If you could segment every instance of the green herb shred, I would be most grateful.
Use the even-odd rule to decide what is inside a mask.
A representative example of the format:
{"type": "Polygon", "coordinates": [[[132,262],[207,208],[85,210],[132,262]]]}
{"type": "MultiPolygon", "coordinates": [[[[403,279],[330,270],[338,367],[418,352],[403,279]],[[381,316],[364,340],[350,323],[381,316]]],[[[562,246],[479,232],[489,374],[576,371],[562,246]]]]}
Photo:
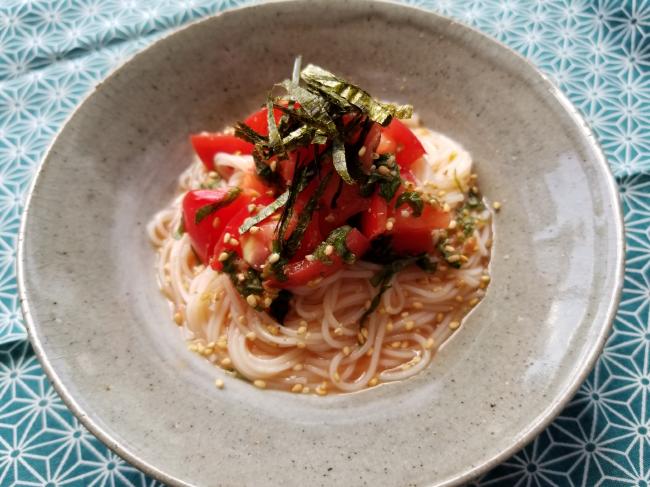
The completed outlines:
{"type": "Polygon", "coordinates": [[[242,190],[238,186],[230,189],[225,197],[221,201],[214,203],[209,204],[202,207],[198,209],[195,215],[194,223],[198,225],[202,220],[211,214],[233,202],[240,194],[242,190]]]}
{"type": "Polygon", "coordinates": [[[418,217],[421,216],[424,207],[424,203],[420,194],[420,193],[413,191],[406,191],[399,196],[396,203],[395,207],[396,209],[405,204],[407,204],[412,208],[414,217],[418,217]]]}

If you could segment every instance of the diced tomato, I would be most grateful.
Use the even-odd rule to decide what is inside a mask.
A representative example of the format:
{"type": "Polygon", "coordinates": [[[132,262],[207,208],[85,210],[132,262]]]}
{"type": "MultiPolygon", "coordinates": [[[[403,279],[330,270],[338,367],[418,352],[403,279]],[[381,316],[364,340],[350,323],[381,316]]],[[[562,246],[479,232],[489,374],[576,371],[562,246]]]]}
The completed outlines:
{"type": "Polygon", "coordinates": [[[363,170],[367,173],[369,173],[373,162],[373,154],[376,153],[378,145],[379,145],[382,133],[382,129],[381,125],[377,123],[373,123],[366,136],[363,147],[366,148],[359,157],[359,161],[363,170]]]}
{"type": "Polygon", "coordinates": [[[260,195],[269,194],[267,193],[273,189],[268,186],[258,177],[256,173],[252,172],[245,172],[241,184],[243,188],[247,190],[252,191],[260,195]]]}
{"type": "Polygon", "coordinates": [[[389,125],[383,129],[382,137],[385,135],[387,139],[390,138],[395,141],[395,148],[396,162],[402,168],[408,168],[414,162],[425,154],[424,148],[416,136],[407,126],[397,119],[393,119],[389,125]]]}
{"type": "Polygon", "coordinates": [[[215,243],[214,249],[210,263],[213,269],[218,270],[222,270],[223,264],[217,259],[222,252],[231,251],[235,252],[239,257],[243,257],[242,244],[241,240],[242,236],[239,232],[239,228],[251,214],[248,208],[248,203],[253,203],[264,206],[270,204],[274,199],[264,195],[257,198],[251,199],[246,205],[240,208],[238,212],[233,215],[225,226],[219,238],[215,243]],[[225,241],[225,237],[225,236],[230,235],[229,241],[225,241]]]}
{"type": "MultiPolygon", "coordinates": [[[[294,257],[294,261],[300,259],[314,250],[323,239],[320,231],[319,222],[319,212],[314,210],[309,223],[302,237],[300,245],[294,257]]],[[[319,181],[314,179],[304,191],[300,193],[296,199],[291,217],[287,225],[287,229],[285,233],[285,238],[289,238],[295,229],[299,218],[308,202],[317,188],[319,181]]]]}
{"type": "Polygon", "coordinates": [[[383,127],[379,144],[377,147],[376,152],[379,154],[395,154],[397,146],[396,142],[392,135],[383,127]]]}
{"type": "MultiPolygon", "coordinates": [[[[267,120],[268,111],[266,107],[264,107],[259,110],[248,117],[244,122],[247,125],[252,129],[259,134],[264,136],[268,136],[268,118],[267,120]]],[[[279,123],[283,113],[280,109],[274,108],[274,116],[276,124],[279,123]]]]}
{"type": "Polygon", "coordinates": [[[320,228],[322,235],[328,235],[333,230],[345,224],[350,218],[366,209],[368,204],[367,199],[363,198],[359,193],[357,185],[349,185],[342,182],[337,173],[330,181],[321,201],[320,224],[320,228]],[[333,199],[340,184],[342,184],[340,193],[335,202],[337,207],[332,208],[333,199]]]}
{"type": "Polygon", "coordinates": [[[255,233],[247,232],[239,237],[242,250],[242,257],[247,263],[257,270],[261,270],[272,251],[272,244],[277,221],[267,220],[258,226],[259,230],[255,233]]]}
{"type": "MultiPolygon", "coordinates": [[[[305,285],[312,281],[321,277],[328,277],[344,266],[344,262],[338,255],[334,254],[330,257],[333,262],[329,265],[318,260],[309,261],[305,259],[289,264],[285,267],[286,281],[280,281],[273,279],[266,282],[271,286],[278,288],[290,288],[305,285]]],[[[369,241],[357,229],[351,229],[346,238],[346,246],[357,258],[361,257],[369,247],[369,241]]]]}
{"type": "Polygon", "coordinates": [[[189,236],[193,248],[202,262],[207,263],[213,252],[215,246],[232,217],[248,204],[252,198],[249,192],[242,192],[233,197],[233,191],[238,191],[238,188],[221,188],[217,189],[188,191],[182,202],[184,227],[189,236]],[[197,224],[196,219],[197,212],[203,208],[221,203],[225,205],[203,217],[197,224]],[[230,202],[226,201],[231,198],[230,202]]]}
{"type": "Polygon", "coordinates": [[[402,206],[394,211],[392,216],[395,220],[391,234],[393,236],[392,243],[394,250],[400,253],[415,254],[425,252],[430,253],[435,250],[432,237],[432,230],[437,229],[447,228],[450,221],[450,214],[434,207],[431,204],[425,203],[421,216],[413,216],[411,208],[407,205],[402,206]]]}
{"type": "Polygon", "coordinates": [[[218,153],[239,154],[252,154],[254,146],[251,144],[233,135],[229,135],[217,133],[205,133],[195,134],[190,137],[193,148],[205,166],[209,170],[214,170],[214,156],[218,153]]]}
{"type": "Polygon", "coordinates": [[[371,198],[367,210],[362,214],[361,227],[363,234],[370,240],[371,240],[386,232],[386,226],[388,215],[388,204],[384,198],[377,193],[374,193],[371,198]]]}

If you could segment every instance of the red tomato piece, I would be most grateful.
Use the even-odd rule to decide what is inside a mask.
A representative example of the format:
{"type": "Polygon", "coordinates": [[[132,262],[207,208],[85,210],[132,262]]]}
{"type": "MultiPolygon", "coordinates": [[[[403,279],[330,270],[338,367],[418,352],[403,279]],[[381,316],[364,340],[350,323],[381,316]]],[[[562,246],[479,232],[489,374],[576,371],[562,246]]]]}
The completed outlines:
{"type": "Polygon", "coordinates": [[[237,153],[248,155],[252,154],[254,146],[251,144],[233,135],[229,135],[217,133],[205,133],[195,134],[190,137],[193,148],[205,166],[209,170],[214,170],[214,156],[218,153],[238,154],[237,153]]]}
{"type": "Polygon", "coordinates": [[[371,240],[386,232],[386,226],[388,215],[388,204],[384,198],[377,193],[374,193],[371,198],[367,210],[362,214],[361,227],[363,234],[370,240],[371,240]]]}
{"type": "Polygon", "coordinates": [[[258,177],[256,173],[250,172],[246,172],[243,177],[241,184],[243,188],[252,192],[254,196],[265,195],[269,195],[269,191],[273,190],[268,186],[258,177]]]}
{"type": "Polygon", "coordinates": [[[391,138],[395,145],[394,149],[397,163],[402,168],[408,168],[414,162],[425,154],[424,148],[413,132],[405,125],[397,119],[393,119],[389,125],[382,130],[382,139],[385,138],[384,147],[389,147],[392,143],[389,144],[391,138]]]}
{"type": "Polygon", "coordinates": [[[207,263],[213,252],[214,247],[221,237],[223,230],[227,225],[232,217],[248,204],[251,200],[250,193],[240,192],[239,188],[221,188],[217,189],[189,191],[185,196],[182,203],[184,227],[190,238],[192,246],[203,263],[207,263]],[[220,207],[196,221],[197,213],[211,205],[219,205],[220,207]]]}
{"type": "MultiPolygon", "coordinates": [[[[268,136],[268,118],[267,120],[268,111],[266,107],[264,107],[259,110],[248,117],[244,122],[248,126],[252,129],[259,134],[264,136],[268,136]]],[[[279,123],[283,113],[280,109],[274,108],[274,117],[276,124],[279,123]]]]}
{"type": "MultiPolygon", "coordinates": [[[[278,288],[289,288],[303,286],[316,279],[330,276],[342,267],[346,263],[337,255],[335,254],[330,257],[333,262],[329,265],[318,260],[310,261],[305,259],[289,264],[285,267],[285,273],[288,279],[285,281],[279,281],[272,279],[266,282],[271,286],[278,288]]],[[[356,229],[352,229],[348,234],[346,238],[346,246],[357,258],[361,257],[367,250],[370,242],[356,229]]]]}
{"type": "Polygon", "coordinates": [[[412,214],[412,210],[408,205],[404,205],[394,211],[393,215],[394,223],[391,233],[393,237],[392,244],[394,250],[400,253],[412,254],[416,254],[424,252],[430,253],[435,250],[431,232],[435,229],[447,228],[450,221],[450,214],[425,203],[423,210],[421,215],[416,217],[412,214]]]}
{"type": "Polygon", "coordinates": [[[343,183],[338,175],[334,175],[327,188],[321,201],[322,209],[320,213],[320,228],[322,235],[328,235],[333,230],[345,224],[349,218],[365,210],[368,205],[368,200],[360,195],[358,189],[358,185],[350,185],[343,183]],[[342,184],[340,193],[336,200],[336,208],[331,208],[332,202],[340,183],[342,184]]]}
{"type": "Polygon", "coordinates": [[[213,269],[220,271],[223,269],[223,264],[218,258],[222,252],[231,251],[235,252],[239,257],[243,257],[242,244],[242,236],[238,229],[251,214],[248,208],[248,204],[253,203],[264,206],[270,204],[274,199],[265,195],[258,198],[251,199],[233,215],[223,229],[221,234],[215,244],[210,263],[213,269]],[[225,242],[225,237],[229,234],[229,240],[225,242]]]}

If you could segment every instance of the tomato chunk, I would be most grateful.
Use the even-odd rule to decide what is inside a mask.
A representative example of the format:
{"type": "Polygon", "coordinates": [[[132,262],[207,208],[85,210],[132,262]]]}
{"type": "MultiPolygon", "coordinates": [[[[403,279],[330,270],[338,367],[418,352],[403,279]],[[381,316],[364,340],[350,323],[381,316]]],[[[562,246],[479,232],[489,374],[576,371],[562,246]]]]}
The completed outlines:
{"type": "Polygon", "coordinates": [[[386,232],[386,225],[388,217],[388,204],[386,200],[376,192],[371,197],[367,210],[363,212],[361,222],[361,228],[364,235],[370,240],[371,240],[386,232]]]}
{"type": "Polygon", "coordinates": [[[412,214],[412,210],[407,206],[402,206],[394,212],[393,217],[395,219],[391,235],[393,236],[392,243],[394,250],[400,253],[417,254],[424,252],[429,253],[433,252],[435,248],[432,237],[432,230],[437,229],[447,228],[450,221],[450,214],[425,203],[423,210],[421,215],[416,217],[412,214]]]}
{"type": "Polygon", "coordinates": [[[217,133],[202,133],[191,135],[190,139],[194,150],[208,170],[214,170],[214,158],[217,153],[240,154],[250,155],[253,151],[253,145],[233,135],[229,135],[217,133]]]}
{"type": "Polygon", "coordinates": [[[407,126],[397,119],[393,119],[388,126],[383,128],[382,133],[382,139],[387,139],[380,142],[380,148],[387,150],[393,149],[396,157],[397,164],[402,168],[406,169],[410,167],[414,162],[425,154],[424,148],[416,136],[407,126]]]}
{"type": "MultiPolygon", "coordinates": [[[[250,199],[248,203],[242,207],[232,216],[223,229],[219,239],[215,243],[210,264],[212,268],[219,271],[223,269],[223,264],[218,258],[221,253],[230,251],[234,252],[240,257],[244,257],[243,248],[246,239],[242,242],[243,237],[248,238],[248,233],[241,235],[239,229],[246,219],[252,215],[248,208],[248,204],[253,203],[264,206],[269,204],[274,200],[270,197],[262,195],[261,197],[250,199]],[[229,235],[228,241],[224,238],[229,235]]],[[[265,246],[265,242],[257,241],[256,243],[265,246]]],[[[265,231],[263,235],[269,235],[265,231]]],[[[270,241],[267,246],[270,248],[270,241]]],[[[261,253],[265,252],[262,248],[261,253]]]]}
{"type": "MultiPolygon", "coordinates": [[[[332,264],[327,264],[318,260],[309,261],[305,259],[289,264],[285,267],[286,281],[280,281],[273,279],[267,281],[270,286],[278,288],[289,288],[306,285],[310,282],[322,277],[322,278],[330,276],[343,267],[344,263],[340,256],[334,254],[330,257],[332,264]]],[[[361,257],[369,247],[369,241],[357,230],[353,228],[349,232],[346,238],[346,246],[357,258],[361,257]]]]}
{"type": "MultiPolygon", "coordinates": [[[[244,122],[247,125],[252,129],[259,134],[264,136],[268,136],[268,118],[267,120],[268,111],[266,107],[264,107],[259,110],[248,117],[244,122]]],[[[280,110],[274,107],[273,111],[276,124],[279,122],[283,114],[284,113],[280,110]]]]}
{"type": "Polygon", "coordinates": [[[214,248],[230,219],[251,201],[251,195],[247,192],[242,192],[237,188],[228,187],[208,190],[191,190],[185,196],[182,203],[184,227],[190,238],[191,244],[202,263],[207,263],[213,252],[214,248]],[[204,215],[201,215],[210,209],[210,205],[217,208],[204,215]]]}

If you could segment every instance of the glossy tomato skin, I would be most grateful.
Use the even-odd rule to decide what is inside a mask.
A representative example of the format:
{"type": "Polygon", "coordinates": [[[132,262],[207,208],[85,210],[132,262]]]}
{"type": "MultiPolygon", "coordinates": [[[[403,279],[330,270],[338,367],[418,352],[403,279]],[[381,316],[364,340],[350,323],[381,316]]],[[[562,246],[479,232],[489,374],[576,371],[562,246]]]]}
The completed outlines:
{"type": "Polygon", "coordinates": [[[212,255],[215,246],[230,219],[250,202],[252,198],[248,192],[241,192],[227,204],[206,216],[197,223],[196,218],[197,212],[208,205],[219,204],[231,197],[233,191],[239,191],[238,188],[224,188],[188,191],[184,198],[182,203],[184,227],[190,238],[191,244],[202,263],[207,263],[212,255]]]}
{"type": "Polygon", "coordinates": [[[424,148],[414,133],[403,123],[397,119],[393,119],[388,126],[382,129],[382,140],[378,149],[395,153],[396,161],[400,168],[407,169],[418,159],[425,154],[424,148]]]}
{"type": "MultiPolygon", "coordinates": [[[[266,107],[263,107],[249,116],[244,122],[246,125],[259,134],[264,136],[268,136],[268,118],[267,120],[268,111],[266,107]]],[[[276,124],[279,122],[283,114],[281,110],[274,108],[274,117],[276,124]]]]}
{"type": "Polygon", "coordinates": [[[362,215],[361,224],[362,232],[370,241],[386,232],[386,225],[388,217],[388,202],[376,192],[370,197],[369,205],[362,215]]]}
{"type": "Polygon", "coordinates": [[[421,215],[417,217],[412,214],[412,210],[406,206],[402,206],[393,213],[394,223],[393,228],[391,232],[393,249],[399,253],[409,254],[430,253],[435,252],[435,247],[432,236],[432,230],[447,228],[450,221],[450,214],[439,209],[425,202],[423,210],[421,215]]]}
{"type": "Polygon", "coordinates": [[[320,230],[322,235],[327,236],[333,230],[343,225],[352,217],[364,211],[368,206],[368,200],[359,194],[358,186],[345,184],[337,174],[330,182],[324,196],[321,201],[320,222],[320,230]],[[332,209],[333,201],[340,184],[341,190],[335,202],[336,206],[332,209]]]}
{"type": "Polygon", "coordinates": [[[252,154],[254,146],[251,144],[233,135],[222,134],[218,133],[205,133],[195,134],[190,136],[191,143],[196,153],[208,171],[214,170],[214,158],[217,153],[240,154],[248,155],[252,154]]]}
{"type": "MultiPolygon", "coordinates": [[[[288,264],[285,268],[286,281],[282,281],[271,279],[266,283],[270,286],[275,288],[288,289],[306,285],[310,282],[320,278],[324,278],[333,274],[345,265],[343,260],[336,253],[330,257],[332,264],[327,264],[318,260],[311,261],[304,259],[288,264]]],[[[357,229],[351,229],[346,238],[346,245],[351,252],[359,259],[367,250],[369,246],[369,241],[357,229]]]]}
{"type": "Polygon", "coordinates": [[[247,206],[252,203],[263,206],[270,204],[274,200],[271,197],[264,195],[259,197],[249,199],[248,203],[242,207],[232,216],[224,227],[219,238],[216,242],[209,262],[212,268],[219,271],[223,270],[223,264],[219,260],[219,255],[223,252],[235,252],[240,258],[243,257],[243,247],[242,236],[239,231],[239,228],[252,213],[247,206]],[[230,237],[227,242],[225,236],[229,235],[230,237]]]}

